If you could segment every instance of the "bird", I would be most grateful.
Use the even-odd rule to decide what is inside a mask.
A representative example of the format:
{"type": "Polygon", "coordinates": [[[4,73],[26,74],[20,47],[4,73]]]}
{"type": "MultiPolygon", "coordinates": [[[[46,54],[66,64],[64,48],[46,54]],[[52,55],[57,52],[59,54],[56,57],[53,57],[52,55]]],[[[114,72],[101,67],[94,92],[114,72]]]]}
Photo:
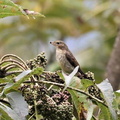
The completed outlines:
{"type": "Polygon", "coordinates": [[[88,76],[82,71],[78,62],[72,53],[69,49],[67,45],[62,41],[61,40],[57,40],[49,43],[56,47],[56,58],[62,70],[65,74],[70,74],[78,65],[79,67],[78,71],[76,75],[76,76],[80,78],[81,79],[88,79],[88,76]]]}
{"type": "MultiPolygon", "coordinates": [[[[72,53],[69,49],[67,45],[62,41],[58,40],[54,41],[49,43],[53,45],[56,47],[56,58],[58,62],[59,63],[62,70],[66,75],[68,75],[72,74],[72,72],[76,71],[74,70],[78,68],[78,73],[77,71],[76,76],[80,78],[81,79],[85,79],[92,80],[93,82],[94,78],[90,76],[89,76],[82,71],[78,62],[72,53]]],[[[92,85],[88,87],[88,90],[89,94],[90,94],[95,97],[101,100],[103,100],[102,96],[101,98],[101,93],[99,89],[100,88],[98,88],[94,85],[92,85]]],[[[65,90],[67,86],[66,85],[63,91],[65,90]]],[[[65,82],[69,82],[71,81],[67,81],[65,82]]]]}

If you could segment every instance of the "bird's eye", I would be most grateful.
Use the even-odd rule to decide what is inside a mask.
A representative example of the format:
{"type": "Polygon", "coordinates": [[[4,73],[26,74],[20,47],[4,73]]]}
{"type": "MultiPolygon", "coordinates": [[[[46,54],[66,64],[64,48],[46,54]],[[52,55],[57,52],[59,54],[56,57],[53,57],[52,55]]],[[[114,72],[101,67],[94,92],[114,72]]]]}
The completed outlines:
{"type": "Polygon", "coordinates": [[[57,44],[60,44],[60,42],[57,42],[57,44]]]}

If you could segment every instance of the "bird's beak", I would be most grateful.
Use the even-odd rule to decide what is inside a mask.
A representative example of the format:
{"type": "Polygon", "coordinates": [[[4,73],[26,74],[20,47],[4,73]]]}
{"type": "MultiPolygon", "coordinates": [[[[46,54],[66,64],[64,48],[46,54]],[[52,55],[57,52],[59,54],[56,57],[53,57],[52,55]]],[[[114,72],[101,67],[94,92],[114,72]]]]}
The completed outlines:
{"type": "Polygon", "coordinates": [[[49,43],[55,46],[55,43],[53,42],[51,42],[49,43]]]}

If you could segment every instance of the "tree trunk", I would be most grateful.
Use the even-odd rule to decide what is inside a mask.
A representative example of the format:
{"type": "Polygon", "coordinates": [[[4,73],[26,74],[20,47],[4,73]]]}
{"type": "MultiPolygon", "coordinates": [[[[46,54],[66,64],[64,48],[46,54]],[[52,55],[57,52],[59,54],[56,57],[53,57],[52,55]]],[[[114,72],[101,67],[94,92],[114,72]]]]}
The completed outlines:
{"type": "Polygon", "coordinates": [[[120,31],[119,29],[118,34],[116,38],[113,50],[107,66],[107,77],[112,85],[114,90],[117,90],[119,88],[120,82],[120,31]]]}

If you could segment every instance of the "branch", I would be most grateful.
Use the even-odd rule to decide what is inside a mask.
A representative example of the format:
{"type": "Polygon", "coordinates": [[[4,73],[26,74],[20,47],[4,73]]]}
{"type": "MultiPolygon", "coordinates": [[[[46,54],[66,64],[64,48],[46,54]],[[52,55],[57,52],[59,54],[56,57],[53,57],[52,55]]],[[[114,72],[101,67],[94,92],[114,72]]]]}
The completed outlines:
{"type": "MultiPolygon", "coordinates": [[[[107,107],[109,107],[103,102],[105,101],[102,101],[87,93],[79,89],[68,86],[67,89],[70,89],[81,93],[87,96],[92,99],[93,99],[98,102],[102,104],[107,107]]],[[[41,81],[35,81],[35,83],[39,83],[50,84],[61,87],[65,87],[65,85],[63,84],[53,82],[40,80],[41,81]]],[[[29,81],[25,81],[27,82],[23,82],[26,83],[32,83],[29,81]]]]}
{"type": "MultiPolygon", "coordinates": [[[[103,102],[105,101],[102,101],[87,93],[79,89],[68,86],[67,89],[70,89],[81,93],[87,96],[92,99],[93,99],[98,102],[102,104],[107,107],[109,107],[103,102]]],[[[39,83],[50,84],[61,87],[65,87],[65,85],[63,84],[53,82],[40,80],[41,81],[34,81],[34,83],[39,83]]],[[[26,81],[23,83],[31,83],[31,81],[26,81]]],[[[7,85],[5,84],[0,84],[0,87],[7,85]]]]}

